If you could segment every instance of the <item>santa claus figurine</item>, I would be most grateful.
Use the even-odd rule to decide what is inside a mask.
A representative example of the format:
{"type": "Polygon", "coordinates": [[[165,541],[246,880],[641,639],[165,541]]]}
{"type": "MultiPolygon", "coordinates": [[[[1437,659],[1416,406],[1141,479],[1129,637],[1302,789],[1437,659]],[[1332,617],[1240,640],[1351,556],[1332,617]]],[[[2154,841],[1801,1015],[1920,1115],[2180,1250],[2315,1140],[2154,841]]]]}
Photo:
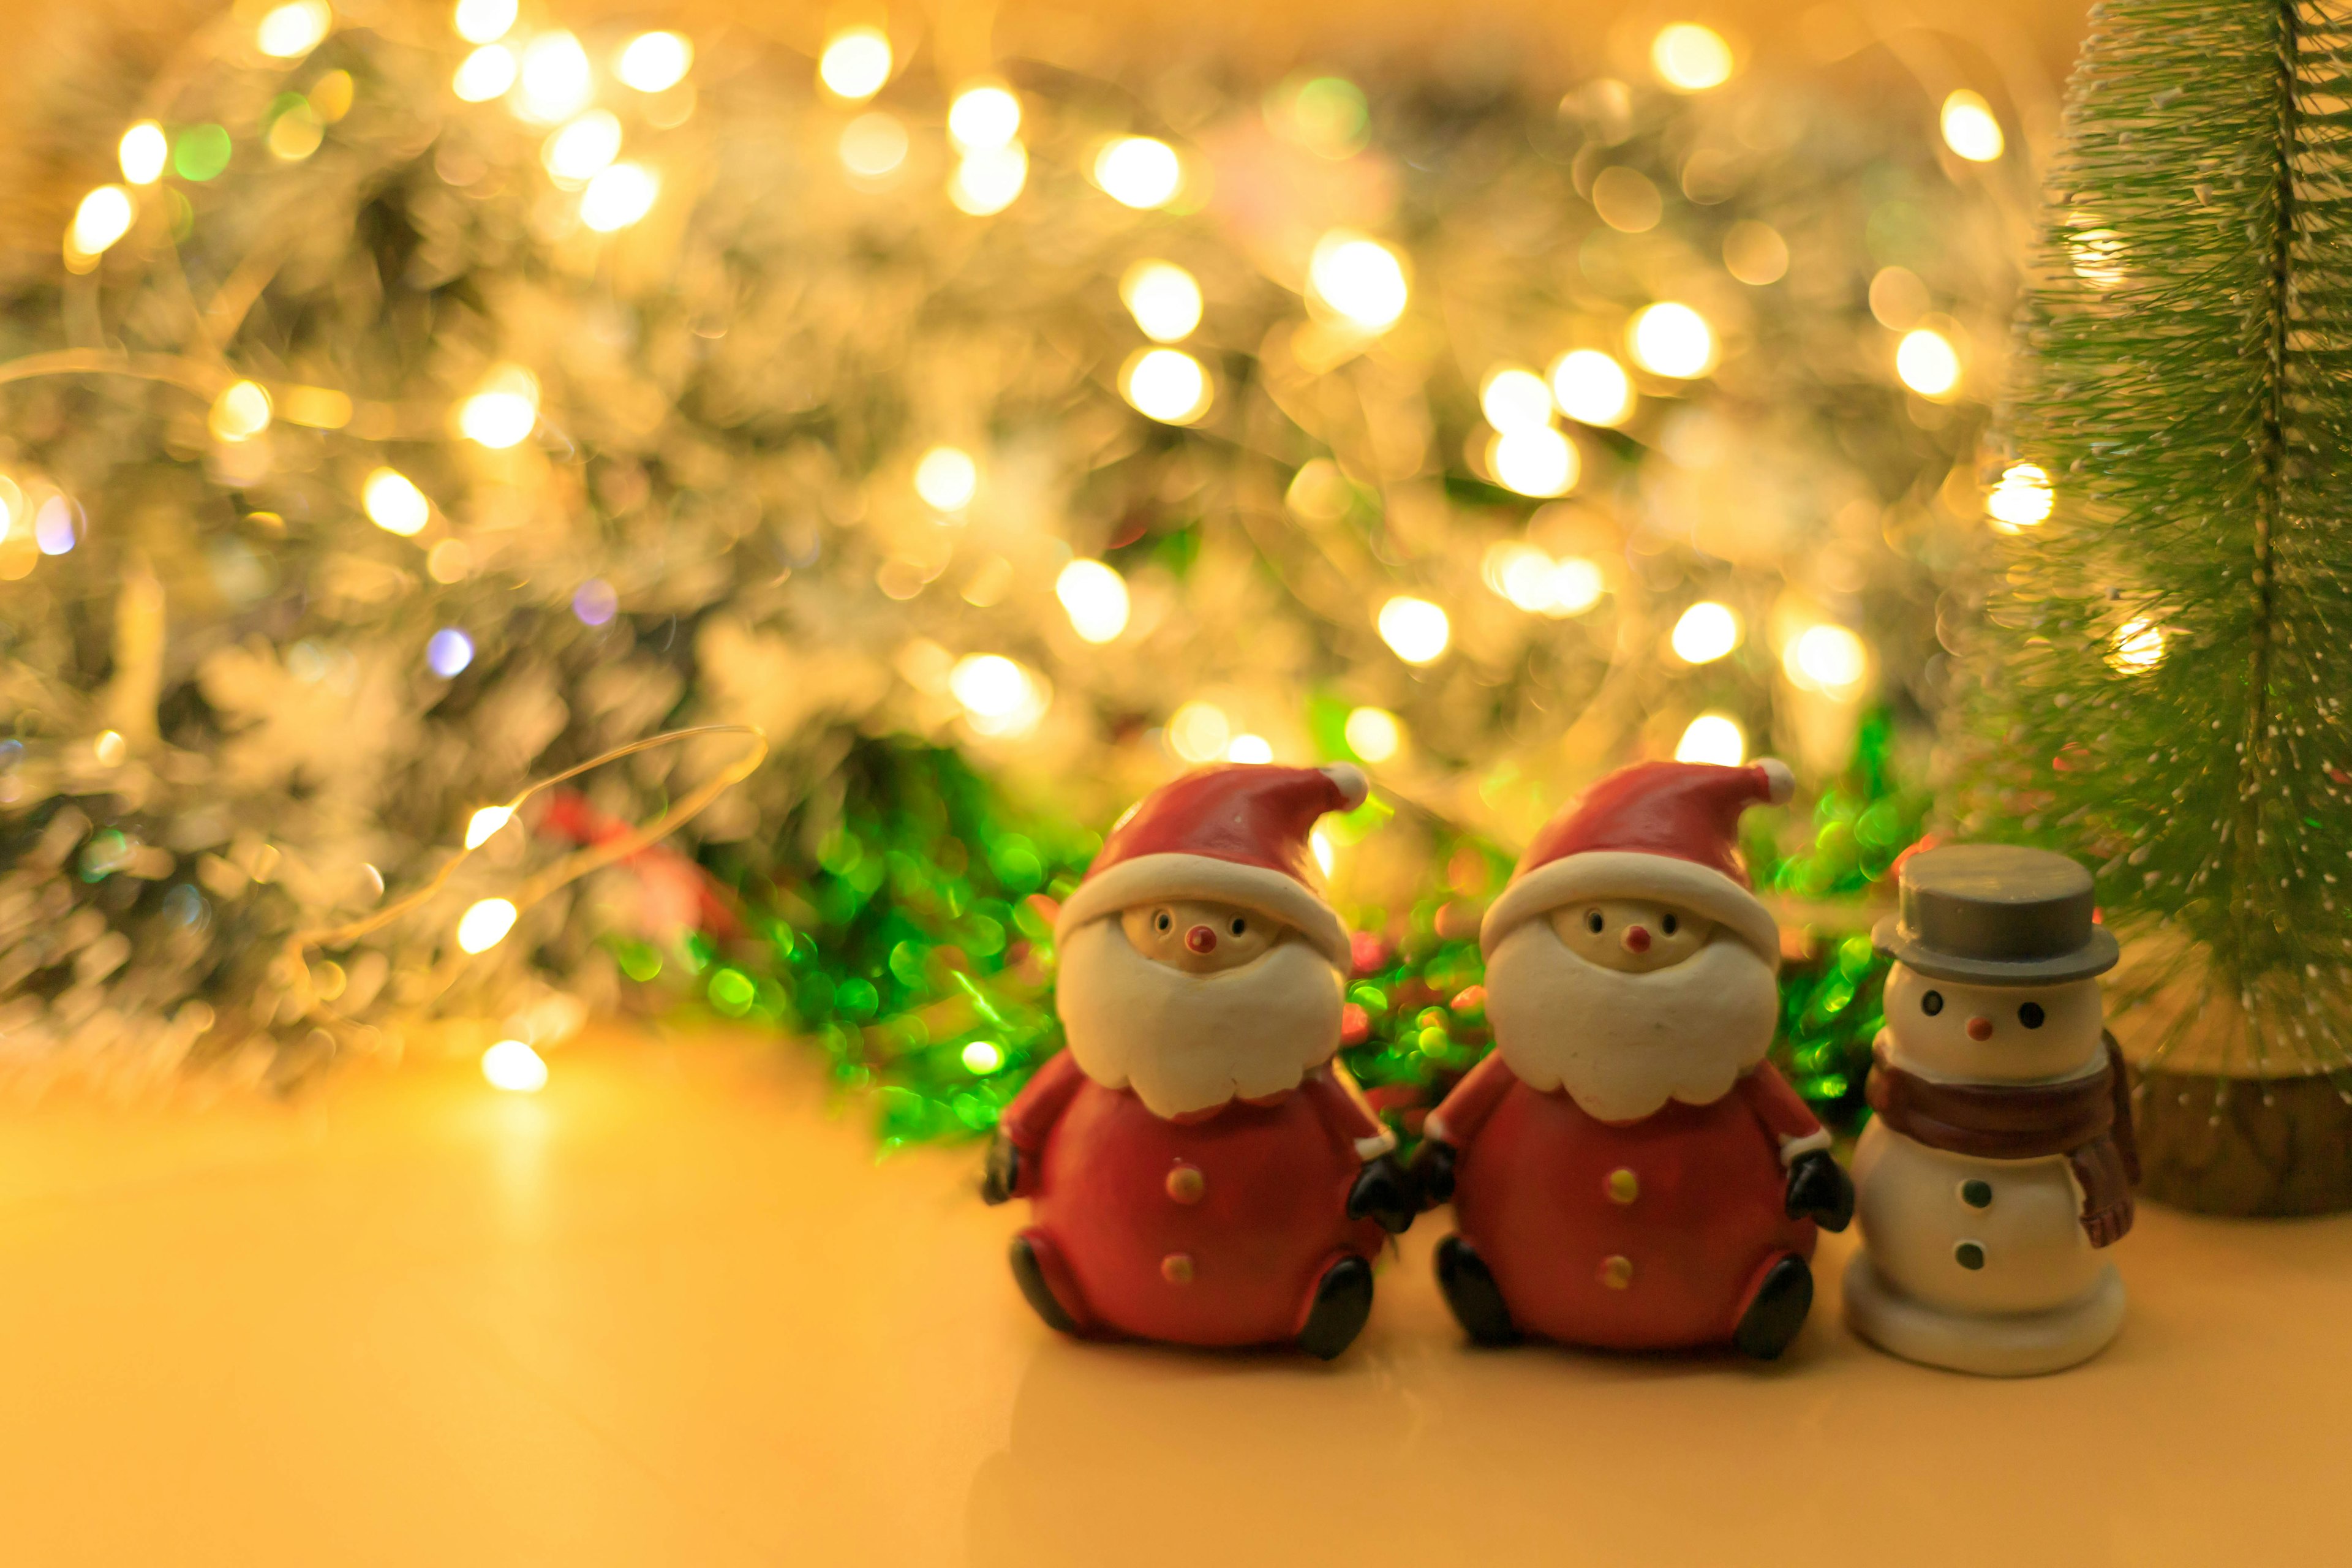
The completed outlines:
{"type": "Polygon", "coordinates": [[[1452,1197],[1459,1230],[1437,1248],[1438,1280],[1453,1311],[1475,1342],[1499,1345],[1528,1333],[1573,1344],[1636,1351],[1731,1343],[1759,1360],[1780,1356],[1801,1328],[1813,1297],[1810,1264],[1817,1225],[1841,1230],[1851,1217],[1853,1189],[1828,1150],[1829,1136],[1764,1057],[1778,1021],[1778,931],[1733,854],[1738,818],[1747,805],[1787,800],[1792,783],[1786,766],[1769,759],[1743,768],[1661,762],[1622,769],[1545,826],[1483,921],[1487,1011],[1497,1045],[1428,1118],[1421,1178],[1430,1202],[1452,1197]]]}
{"type": "Polygon", "coordinates": [[[1327,1360],[1344,1350],[1368,1321],[1373,1289],[1370,1264],[1387,1232],[1404,1230],[1416,1206],[1409,1177],[1389,1154],[1394,1142],[1331,1059],[1339,1042],[1350,945],[1345,925],[1316,889],[1307,836],[1319,815],[1360,805],[1366,784],[1357,769],[1235,765],[1202,770],[1163,786],[1123,818],[1057,917],[1057,1005],[1069,1041],[1009,1106],[990,1154],[982,1194],[992,1203],[1029,1197],[1034,1221],[1011,1245],[1013,1273],[1026,1299],[1048,1325],[1070,1334],[1230,1347],[1289,1342],[1327,1360]]]}

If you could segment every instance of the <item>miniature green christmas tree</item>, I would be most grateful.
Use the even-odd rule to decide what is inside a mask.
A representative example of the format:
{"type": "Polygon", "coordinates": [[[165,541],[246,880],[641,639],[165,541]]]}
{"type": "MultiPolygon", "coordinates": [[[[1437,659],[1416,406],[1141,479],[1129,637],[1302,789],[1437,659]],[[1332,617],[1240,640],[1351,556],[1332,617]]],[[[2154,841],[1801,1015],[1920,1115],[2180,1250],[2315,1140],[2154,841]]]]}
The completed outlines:
{"type": "Polygon", "coordinates": [[[2331,7],[2231,0],[2118,0],[2099,8],[2071,83],[2063,142],[2048,177],[2050,206],[2021,318],[2005,465],[1988,508],[2010,539],[1980,646],[1970,835],[2025,837],[2066,848],[2095,868],[2104,915],[2127,940],[2116,993],[2119,1034],[2144,1070],[2143,1143],[2158,1195],[2232,1212],[2285,1212],[2352,1204],[2346,1033],[2352,1001],[2342,878],[2352,873],[2351,746],[2341,662],[2352,621],[2352,291],[2345,225],[2352,211],[2352,27],[2331,7]]]}

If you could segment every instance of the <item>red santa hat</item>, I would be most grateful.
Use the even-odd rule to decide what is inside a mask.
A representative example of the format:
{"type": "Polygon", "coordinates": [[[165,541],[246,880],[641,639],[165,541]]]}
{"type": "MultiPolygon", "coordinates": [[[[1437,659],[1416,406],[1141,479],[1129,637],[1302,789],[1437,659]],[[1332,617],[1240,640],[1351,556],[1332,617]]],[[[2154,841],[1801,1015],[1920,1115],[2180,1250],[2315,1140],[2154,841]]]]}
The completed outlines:
{"type": "Polygon", "coordinates": [[[1256,911],[1297,928],[1343,972],[1349,966],[1349,939],[1345,925],[1322,896],[1307,837],[1317,819],[1328,811],[1353,809],[1367,797],[1363,773],[1348,763],[1315,768],[1235,764],[1198,770],[1153,791],[1119,820],[1079,885],[1062,907],[1055,927],[1057,944],[1083,924],[1155,900],[1182,898],[1221,900],[1256,911]]]}
{"type": "Polygon", "coordinates": [[[1794,789],[1791,772],[1777,759],[1762,759],[1741,767],[1658,761],[1629,766],[1605,778],[1549,822],[1535,837],[1507,888],[1483,918],[1480,944],[1488,956],[1517,926],[1575,900],[1614,897],[1659,900],[1703,914],[1725,925],[1777,965],[1779,951],[1778,925],[1753,892],[1734,851],[1738,816],[1748,805],[1787,802],[1794,789]]]}

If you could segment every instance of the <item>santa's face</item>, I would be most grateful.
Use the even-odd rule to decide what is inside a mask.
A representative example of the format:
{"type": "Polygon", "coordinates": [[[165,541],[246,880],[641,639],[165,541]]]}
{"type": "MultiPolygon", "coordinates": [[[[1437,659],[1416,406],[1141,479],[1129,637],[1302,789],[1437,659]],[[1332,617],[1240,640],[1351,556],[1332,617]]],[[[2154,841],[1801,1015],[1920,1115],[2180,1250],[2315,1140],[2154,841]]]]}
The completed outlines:
{"type": "Polygon", "coordinates": [[[1628,973],[1646,973],[1685,963],[1708,942],[1716,928],[1713,920],[1672,904],[1632,899],[1601,899],[1568,904],[1552,912],[1551,922],[1563,945],[1591,963],[1628,973]]]}
{"type": "Polygon", "coordinates": [[[1121,913],[1120,925],[1131,947],[1142,955],[1193,974],[1204,974],[1239,969],[1254,962],[1286,935],[1296,935],[1289,929],[1255,911],[1217,901],[1174,900],[1134,907],[1121,913]]]}
{"type": "Polygon", "coordinates": [[[1898,1067],[1932,1078],[1954,1081],[2022,1082],[2063,1079],[2083,1072],[2104,1059],[2103,999],[2095,979],[2028,986],[2000,986],[1933,978],[1897,962],[1889,973],[1884,997],[1890,1048],[1898,1067]]]}
{"type": "Polygon", "coordinates": [[[1316,946],[1261,912],[1202,901],[1163,900],[1087,922],[1070,933],[1060,954],[1056,1002],[1074,1057],[1089,1078],[1109,1088],[1131,1088],[1153,1113],[1167,1117],[1212,1109],[1236,1098],[1261,1098],[1295,1089],[1307,1071],[1329,1058],[1339,1042],[1343,977],[1316,946]]]}
{"type": "Polygon", "coordinates": [[[1514,1075],[1538,1090],[1565,1089],[1587,1113],[1603,1121],[1628,1121],[1653,1114],[1670,1100],[1706,1105],[1727,1093],[1742,1072],[1762,1059],[1774,1032],[1780,1005],[1773,964],[1731,931],[1672,906],[1632,900],[1584,900],[1516,927],[1496,946],[1486,973],[1486,1008],[1499,1048],[1514,1075]],[[1647,945],[1627,940],[1636,924],[1650,935],[1647,945]],[[1676,916],[1675,932],[1663,930],[1667,913],[1676,916]]]}

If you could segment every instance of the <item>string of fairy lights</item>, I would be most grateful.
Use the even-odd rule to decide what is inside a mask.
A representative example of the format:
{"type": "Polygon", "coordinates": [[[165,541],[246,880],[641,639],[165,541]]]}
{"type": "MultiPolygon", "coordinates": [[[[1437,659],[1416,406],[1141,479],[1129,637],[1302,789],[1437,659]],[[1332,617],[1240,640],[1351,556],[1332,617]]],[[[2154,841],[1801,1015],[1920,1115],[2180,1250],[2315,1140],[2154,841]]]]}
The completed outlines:
{"type": "MultiPolygon", "coordinates": [[[[1764,330],[1822,336],[1791,283],[1867,250],[1867,350],[1851,382],[1903,426],[1943,505],[1990,375],[1984,314],[1914,247],[1843,238],[1829,263],[1800,197],[1737,195],[1797,145],[1781,110],[1727,98],[1743,60],[1721,32],[1677,21],[1652,38],[1645,80],[1586,83],[1514,134],[1513,167],[1555,182],[1538,200],[1593,216],[1571,300],[1474,304],[1513,326],[1454,334],[1476,226],[1447,225],[1442,180],[1399,203],[1320,203],[1290,262],[1221,205],[1235,166],[1208,121],[1078,114],[1017,63],[945,82],[929,106],[890,28],[842,26],[814,55],[811,127],[843,192],[904,224],[1037,224],[1133,237],[1102,252],[1119,318],[1079,377],[1150,433],[1118,447],[1146,474],[1104,520],[1016,541],[1005,518],[1037,504],[1034,464],[984,412],[910,419],[802,511],[823,518],[814,540],[779,524],[786,577],[838,584],[883,631],[854,645],[891,695],[886,721],[950,737],[1003,766],[1034,748],[1075,784],[1126,794],[1180,765],[1347,756],[1373,766],[1381,787],[1507,838],[1558,798],[1558,704],[1527,672],[1549,660],[1616,710],[1592,754],[1641,742],[1690,760],[1738,761],[1759,747],[1759,689],[1814,698],[1838,726],[1814,773],[1837,765],[1891,658],[1854,586],[1769,593],[1747,580],[1771,559],[1708,555],[1648,521],[1673,507],[1650,476],[1716,474],[1744,440],[1724,411],[1774,402],[1754,370],[1764,330]],[[1286,535],[1243,532],[1329,653],[1327,668],[1255,687],[1187,649],[1231,635],[1232,617],[1186,574],[1221,517],[1250,514],[1257,464],[1286,535]],[[1524,721],[1468,722],[1462,694],[1507,684],[1528,693],[1524,721]],[[1445,521],[1413,537],[1412,486],[1436,476],[1445,521]],[[1289,386],[1340,387],[1365,410],[1336,418],[1289,386]]],[[[396,397],[277,359],[194,345],[181,352],[80,349],[20,358],[0,378],[133,377],[201,399],[206,473],[253,494],[283,436],[327,443],[353,515],[407,548],[432,613],[405,656],[439,683],[492,679],[502,633],[439,603],[520,568],[447,454],[514,490],[550,463],[583,476],[592,508],[614,506],[597,444],[579,439],[583,390],[553,360],[508,347],[396,397]]],[[[715,68],[683,31],[572,32],[504,0],[460,0],[435,58],[449,97],[430,177],[504,211],[545,255],[704,223],[712,168],[667,140],[734,114],[744,68],[715,68]],[[501,183],[475,167],[506,144],[526,150],[528,181],[501,183]]],[[[374,89],[361,60],[320,53],[352,29],[324,0],[293,0],[230,23],[220,58],[279,76],[257,123],[193,118],[160,102],[120,133],[117,180],[84,195],[62,236],[68,274],[121,290],[137,277],[107,258],[189,234],[194,194],[225,191],[231,168],[303,169],[342,143],[374,89]]],[[[1302,179],[1421,178],[1381,148],[1414,114],[1410,96],[1307,71],[1231,117],[1304,160],[1302,179]]],[[[109,525],[84,496],[19,450],[0,476],[0,578],[21,579],[109,525]]],[[[40,800],[66,778],[138,766],[152,739],[111,726],[0,773],[0,806],[40,800]]],[[[643,637],[645,582],[591,558],[556,597],[575,628],[643,637]]],[[[2013,158],[1994,106],[1963,89],[1926,112],[1957,169],[2013,158]]],[[[1995,529],[2032,528],[2050,512],[2049,477],[2012,464],[1982,502],[1995,529]]],[[[513,900],[480,896],[443,933],[463,953],[489,952],[517,928],[513,900]]],[[[1376,902],[1363,823],[1317,837],[1327,871],[1376,902]]],[[[349,655],[318,634],[282,651],[296,680],[350,680],[349,655]]],[[[514,820],[509,805],[461,811],[467,849],[483,848],[514,820]]],[[[1466,135],[1518,112],[1501,100],[1431,122],[1466,135]]],[[[231,276],[219,344],[266,286],[231,276]]],[[[758,787],[757,821],[779,822],[778,786],[758,787]]]]}

